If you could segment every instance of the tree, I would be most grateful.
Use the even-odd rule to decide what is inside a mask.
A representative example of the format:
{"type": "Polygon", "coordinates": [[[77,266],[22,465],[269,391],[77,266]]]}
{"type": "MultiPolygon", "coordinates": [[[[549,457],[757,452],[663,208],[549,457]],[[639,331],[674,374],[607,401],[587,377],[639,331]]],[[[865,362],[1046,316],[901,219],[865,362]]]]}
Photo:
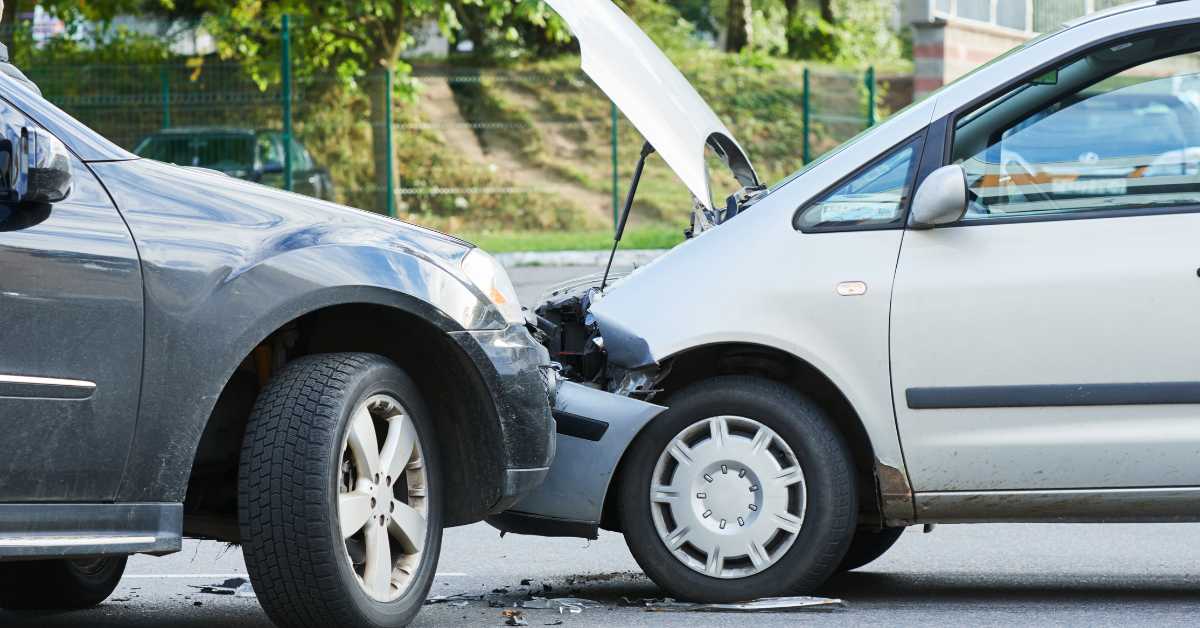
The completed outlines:
{"type": "Polygon", "coordinates": [[[740,52],[752,42],[753,35],[752,26],[753,15],[752,0],[729,0],[726,24],[727,30],[725,48],[727,52],[740,52]]]}
{"type": "Polygon", "coordinates": [[[549,9],[538,0],[462,0],[458,3],[438,0],[323,0],[316,2],[297,0],[206,0],[211,3],[205,26],[217,39],[221,56],[248,63],[262,84],[279,78],[279,23],[284,14],[290,15],[295,25],[292,45],[297,79],[301,81],[314,76],[336,77],[346,88],[365,91],[369,99],[372,131],[373,179],[379,198],[378,208],[386,206],[388,173],[387,136],[387,81],[381,79],[389,74],[396,78],[393,84],[403,87],[412,67],[402,61],[401,53],[415,42],[412,33],[427,21],[434,20],[447,37],[461,27],[457,8],[471,6],[484,10],[488,20],[495,25],[514,18],[543,27],[550,25],[549,9]]]}

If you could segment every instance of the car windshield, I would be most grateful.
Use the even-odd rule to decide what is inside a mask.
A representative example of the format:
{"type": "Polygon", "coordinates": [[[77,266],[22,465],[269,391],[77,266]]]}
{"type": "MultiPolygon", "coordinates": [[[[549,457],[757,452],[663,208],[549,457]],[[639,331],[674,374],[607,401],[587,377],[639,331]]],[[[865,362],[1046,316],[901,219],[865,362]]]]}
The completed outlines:
{"type": "Polygon", "coordinates": [[[148,158],[180,165],[204,167],[231,173],[251,170],[254,164],[255,146],[255,137],[247,134],[198,134],[194,135],[182,134],[162,134],[149,137],[135,150],[136,154],[148,158]]]}

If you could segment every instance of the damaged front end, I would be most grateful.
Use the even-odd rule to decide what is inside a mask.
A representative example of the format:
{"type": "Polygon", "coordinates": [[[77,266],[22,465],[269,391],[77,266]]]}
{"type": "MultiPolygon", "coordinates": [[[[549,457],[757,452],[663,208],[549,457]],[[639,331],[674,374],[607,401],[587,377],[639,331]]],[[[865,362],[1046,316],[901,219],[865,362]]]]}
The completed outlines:
{"type": "Polygon", "coordinates": [[[545,334],[545,343],[552,360],[561,365],[563,377],[590,387],[650,402],[658,391],[655,386],[667,373],[656,364],[644,339],[622,325],[591,313],[591,306],[602,296],[600,275],[581,278],[552,290],[536,310],[538,328],[545,334]]]}
{"type": "Polygon", "coordinates": [[[606,324],[591,313],[591,306],[600,296],[598,275],[581,279],[552,291],[537,310],[537,323],[552,359],[560,365],[563,380],[558,389],[553,410],[558,440],[556,457],[544,483],[503,513],[488,518],[489,523],[502,531],[523,534],[596,538],[604,516],[604,505],[622,456],[643,428],[667,408],[650,402],[658,391],[655,386],[665,374],[654,362],[645,341],[618,325],[606,324]]]}

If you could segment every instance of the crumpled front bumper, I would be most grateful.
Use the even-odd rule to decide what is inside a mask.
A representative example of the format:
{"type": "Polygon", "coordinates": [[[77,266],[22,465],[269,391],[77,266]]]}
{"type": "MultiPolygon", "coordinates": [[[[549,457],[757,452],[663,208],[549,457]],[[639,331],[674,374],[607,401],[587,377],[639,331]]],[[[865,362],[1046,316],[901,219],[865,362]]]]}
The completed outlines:
{"type": "Polygon", "coordinates": [[[502,434],[501,453],[504,472],[500,500],[490,508],[490,512],[500,512],[539,486],[546,477],[555,455],[556,443],[555,423],[551,410],[558,381],[557,371],[553,369],[547,349],[537,342],[524,325],[513,325],[504,329],[456,332],[451,334],[475,364],[491,394],[502,434]]]}

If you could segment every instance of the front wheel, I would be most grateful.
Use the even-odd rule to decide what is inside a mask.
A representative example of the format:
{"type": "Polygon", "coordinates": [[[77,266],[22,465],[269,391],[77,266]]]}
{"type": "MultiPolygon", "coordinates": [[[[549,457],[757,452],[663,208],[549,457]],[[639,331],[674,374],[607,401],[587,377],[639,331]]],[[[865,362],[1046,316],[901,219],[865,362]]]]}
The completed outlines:
{"type": "Polygon", "coordinates": [[[0,607],[12,610],[60,610],[88,608],[100,604],[115,590],[125,570],[127,556],[81,559],[65,559],[13,562],[0,563],[0,607]]]}
{"type": "Polygon", "coordinates": [[[387,628],[407,625],[420,609],[434,577],[442,533],[442,507],[440,461],[426,407],[414,382],[388,359],[373,354],[345,353],[310,356],[293,362],[276,375],[261,394],[247,426],[240,469],[239,518],[247,568],[259,600],[270,618],[281,627],[357,626],[387,628]]]}
{"type": "Polygon", "coordinates": [[[833,573],[848,546],[855,527],[857,505],[852,460],[843,439],[818,406],[788,386],[755,377],[729,376],[698,382],[670,398],[669,408],[637,437],[623,469],[619,491],[619,514],[628,545],[641,567],[658,585],[677,598],[721,602],[812,592],[833,573]]]}

